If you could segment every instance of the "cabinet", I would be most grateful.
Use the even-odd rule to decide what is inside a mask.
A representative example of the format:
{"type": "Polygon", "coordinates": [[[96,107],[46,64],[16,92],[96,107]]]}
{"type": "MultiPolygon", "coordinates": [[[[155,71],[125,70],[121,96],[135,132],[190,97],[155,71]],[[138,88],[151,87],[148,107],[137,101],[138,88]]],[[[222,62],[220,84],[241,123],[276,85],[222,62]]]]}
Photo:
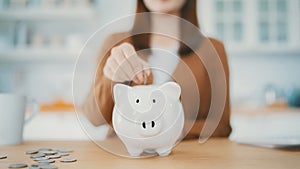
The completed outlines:
{"type": "Polygon", "coordinates": [[[216,37],[224,41],[228,50],[231,55],[258,56],[280,55],[283,56],[300,56],[300,35],[299,31],[300,27],[300,0],[250,0],[252,1],[244,0],[201,0],[199,3],[200,20],[204,30],[204,32],[210,36],[216,37]]]}
{"type": "Polygon", "coordinates": [[[54,103],[60,102],[60,105],[72,105],[72,79],[75,61],[83,45],[88,38],[96,29],[101,24],[97,17],[99,16],[98,9],[98,1],[84,0],[17,0],[0,0],[0,92],[13,92],[20,93],[37,100],[44,107],[55,110],[57,108],[54,103]]]}

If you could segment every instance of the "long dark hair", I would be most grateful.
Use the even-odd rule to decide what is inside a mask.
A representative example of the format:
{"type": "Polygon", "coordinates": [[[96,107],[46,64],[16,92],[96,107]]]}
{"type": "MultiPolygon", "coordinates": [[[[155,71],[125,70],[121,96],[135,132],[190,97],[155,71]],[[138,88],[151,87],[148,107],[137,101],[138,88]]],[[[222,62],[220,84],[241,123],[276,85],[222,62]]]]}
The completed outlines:
{"type": "MultiPolygon", "coordinates": [[[[141,32],[142,29],[145,32],[150,32],[151,24],[150,19],[151,15],[143,15],[143,17],[135,17],[135,19],[133,27],[131,31],[131,32],[135,35],[130,38],[132,38],[132,42],[137,51],[138,50],[146,49],[150,48],[150,37],[151,33],[141,34],[136,34],[136,32],[141,32]]],[[[186,20],[194,25],[199,28],[196,9],[196,0],[186,0],[185,4],[183,6],[180,11],[180,17],[186,20]]],[[[198,30],[196,33],[195,30],[191,30],[190,26],[185,26],[184,22],[180,22],[180,37],[181,41],[188,42],[188,44],[192,44],[194,49],[194,47],[199,45],[201,37],[197,37],[197,34],[200,35],[198,30]]],[[[150,12],[145,5],[143,1],[144,0],[137,0],[137,4],[136,13],[139,13],[150,12]]],[[[185,44],[181,42],[180,41],[179,55],[183,56],[188,54],[193,51],[185,44]]]]}

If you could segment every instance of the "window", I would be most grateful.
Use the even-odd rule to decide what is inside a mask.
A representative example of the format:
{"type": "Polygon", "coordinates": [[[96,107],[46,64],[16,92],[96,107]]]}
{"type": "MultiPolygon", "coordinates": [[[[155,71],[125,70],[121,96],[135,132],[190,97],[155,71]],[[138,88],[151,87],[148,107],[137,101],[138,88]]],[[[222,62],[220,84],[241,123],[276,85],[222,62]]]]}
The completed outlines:
{"type": "Polygon", "coordinates": [[[259,27],[259,33],[260,41],[263,42],[269,41],[270,36],[269,33],[269,23],[264,21],[262,22],[260,22],[259,27]]]}
{"type": "Polygon", "coordinates": [[[270,11],[269,9],[270,5],[269,0],[259,0],[259,18],[262,20],[258,23],[259,31],[258,35],[260,42],[269,42],[270,36],[269,19],[269,15],[270,11]]]}
{"type": "Polygon", "coordinates": [[[287,28],[287,23],[283,21],[278,21],[277,24],[277,38],[278,42],[283,42],[287,41],[288,32],[286,31],[288,31],[287,28]]]}
{"type": "Polygon", "coordinates": [[[258,23],[259,31],[259,38],[260,42],[267,43],[279,43],[286,42],[288,39],[288,32],[289,26],[287,20],[288,22],[288,16],[289,12],[288,7],[288,0],[259,0],[259,13],[258,18],[259,16],[260,22],[258,23]]]}
{"type": "Polygon", "coordinates": [[[224,2],[221,0],[217,0],[216,3],[216,10],[219,14],[220,13],[224,12],[224,2]]]}
{"type": "Polygon", "coordinates": [[[277,17],[277,21],[274,25],[274,26],[277,30],[276,31],[276,39],[273,40],[277,40],[280,44],[282,42],[286,42],[288,38],[288,26],[287,22],[288,18],[287,19],[288,9],[288,1],[286,0],[276,0],[277,17]]]}
{"type": "Polygon", "coordinates": [[[240,14],[238,13],[242,13],[240,12],[244,9],[242,9],[242,4],[241,0],[237,0],[233,1],[233,10],[234,12],[240,14]]]}
{"type": "Polygon", "coordinates": [[[241,22],[235,22],[233,27],[234,27],[233,31],[234,29],[234,40],[237,41],[241,41],[242,40],[243,32],[243,28],[241,27],[243,27],[241,22]]]}
{"type": "Polygon", "coordinates": [[[268,0],[260,0],[259,3],[259,11],[263,13],[267,13],[269,10],[269,5],[268,0]]]}
{"type": "Polygon", "coordinates": [[[287,13],[287,1],[285,0],[277,0],[277,11],[280,13],[287,13]]]}
{"type": "Polygon", "coordinates": [[[214,0],[216,16],[215,29],[215,33],[216,37],[225,41],[239,42],[244,39],[243,38],[244,29],[243,20],[244,19],[243,2],[246,0],[214,0]]]}
{"type": "Polygon", "coordinates": [[[225,30],[225,26],[223,22],[218,22],[216,25],[216,27],[217,37],[223,40],[224,38],[225,30]]]}
{"type": "Polygon", "coordinates": [[[282,48],[289,47],[296,47],[300,41],[299,31],[297,32],[300,28],[300,0],[202,0],[210,4],[211,9],[206,11],[214,12],[213,17],[208,19],[209,25],[207,28],[209,33],[227,43],[231,46],[247,44],[249,47],[264,46],[272,48],[277,46],[282,48]]]}

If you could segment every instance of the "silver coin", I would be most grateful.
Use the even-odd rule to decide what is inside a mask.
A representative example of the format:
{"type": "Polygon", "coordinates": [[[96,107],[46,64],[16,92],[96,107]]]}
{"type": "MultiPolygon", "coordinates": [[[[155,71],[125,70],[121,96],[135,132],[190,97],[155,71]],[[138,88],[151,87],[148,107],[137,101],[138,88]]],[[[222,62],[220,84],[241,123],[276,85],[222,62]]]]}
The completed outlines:
{"type": "Polygon", "coordinates": [[[7,157],[7,155],[5,154],[0,154],[0,159],[6,159],[7,157]]]}
{"type": "Polygon", "coordinates": [[[52,151],[58,151],[62,148],[52,148],[52,151]]]}
{"type": "Polygon", "coordinates": [[[56,150],[59,152],[62,153],[69,153],[73,152],[73,150],[65,149],[61,148],[56,150]]]}
{"type": "Polygon", "coordinates": [[[56,155],[65,156],[69,156],[69,153],[64,153],[60,152],[56,155]]]}
{"type": "Polygon", "coordinates": [[[13,164],[9,165],[9,168],[24,168],[28,166],[29,165],[21,163],[19,164],[13,164]]]}
{"type": "Polygon", "coordinates": [[[45,165],[49,165],[51,163],[34,163],[36,164],[32,164],[31,167],[39,167],[45,165]]]}
{"type": "Polygon", "coordinates": [[[36,161],[39,163],[54,163],[55,161],[56,160],[48,159],[46,160],[42,160],[36,161]]]}
{"type": "Polygon", "coordinates": [[[42,157],[34,158],[34,161],[46,160],[50,159],[46,156],[44,157],[42,157]]]}
{"type": "Polygon", "coordinates": [[[45,165],[40,167],[42,169],[57,169],[59,168],[55,165],[45,165]]]}
{"type": "Polygon", "coordinates": [[[47,159],[56,159],[61,157],[62,156],[58,154],[54,154],[54,155],[45,156],[49,158],[47,159]]]}
{"type": "Polygon", "coordinates": [[[39,167],[35,167],[31,166],[27,169],[42,169],[39,167]]]}
{"type": "Polygon", "coordinates": [[[31,158],[37,158],[44,157],[46,155],[43,153],[37,153],[39,154],[35,154],[31,155],[31,158]]]}
{"type": "Polygon", "coordinates": [[[50,165],[50,163],[44,162],[40,162],[38,163],[39,167],[42,166],[46,165],[50,165]]]}
{"type": "Polygon", "coordinates": [[[39,164],[37,163],[35,164],[31,164],[31,167],[39,167],[39,164]]]}
{"type": "Polygon", "coordinates": [[[38,151],[46,155],[53,155],[59,153],[56,151],[38,151]]]}
{"type": "Polygon", "coordinates": [[[38,149],[38,151],[52,151],[52,149],[50,148],[42,148],[38,149]]]}
{"type": "Polygon", "coordinates": [[[35,164],[31,164],[30,167],[39,167],[39,164],[37,163],[35,164]]]}
{"type": "Polygon", "coordinates": [[[29,150],[25,152],[25,153],[29,155],[36,154],[38,153],[38,150],[29,150]]]}
{"type": "Polygon", "coordinates": [[[59,160],[61,161],[59,162],[65,162],[66,163],[71,162],[75,162],[78,160],[75,158],[63,158],[59,160]]]}

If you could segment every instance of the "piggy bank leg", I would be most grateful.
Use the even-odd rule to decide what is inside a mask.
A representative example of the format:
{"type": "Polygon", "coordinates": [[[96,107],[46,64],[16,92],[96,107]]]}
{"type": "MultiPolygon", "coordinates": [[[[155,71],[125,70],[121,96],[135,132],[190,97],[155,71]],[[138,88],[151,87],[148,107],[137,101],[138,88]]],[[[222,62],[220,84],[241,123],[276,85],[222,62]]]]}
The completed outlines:
{"type": "Polygon", "coordinates": [[[141,155],[143,151],[143,150],[129,146],[126,146],[127,150],[131,156],[137,157],[141,155]]]}
{"type": "Polygon", "coordinates": [[[171,153],[172,149],[172,147],[163,147],[165,148],[160,148],[156,150],[160,157],[161,156],[167,156],[171,153]]]}

